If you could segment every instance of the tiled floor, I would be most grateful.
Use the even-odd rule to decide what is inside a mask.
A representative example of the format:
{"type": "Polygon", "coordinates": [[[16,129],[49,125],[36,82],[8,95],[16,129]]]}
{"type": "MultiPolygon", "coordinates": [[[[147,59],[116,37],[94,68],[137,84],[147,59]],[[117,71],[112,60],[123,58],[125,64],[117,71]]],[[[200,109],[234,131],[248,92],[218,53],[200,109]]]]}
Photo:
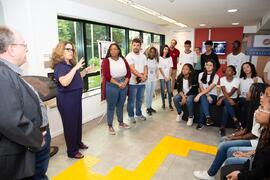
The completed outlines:
{"type": "MultiPolygon", "coordinates": [[[[83,140],[90,148],[82,153],[98,158],[100,161],[91,170],[104,176],[110,172],[115,166],[119,166],[125,169],[132,171],[138,166],[160,141],[160,140],[166,136],[171,136],[177,138],[205,144],[215,146],[219,143],[218,129],[214,127],[206,127],[199,131],[195,129],[195,124],[191,127],[186,126],[185,122],[178,123],[175,121],[176,115],[175,111],[171,112],[169,109],[163,110],[160,104],[160,97],[156,97],[153,107],[159,112],[150,117],[147,117],[147,121],[139,121],[135,124],[131,124],[132,128],[128,130],[119,130],[117,126],[117,122],[115,119],[115,128],[117,132],[117,136],[112,136],[108,134],[106,123],[104,121],[98,125],[96,120],[90,122],[83,126],[83,140]]],[[[203,169],[207,169],[215,156],[194,151],[191,151],[187,157],[182,157],[173,155],[169,155],[161,165],[151,179],[160,180],[166,179],[167,180],[190,180],[195,179],[192,174],[193,170],[203,169]]],[[[63,135],[62,135],[52,139],[52,144],[59,146],[60,149],[58,153],[51,159],[48,171],[48,176],[51,178],[55,176],[76,162],[77,161],[66,157],[66,149],[63,135]]],[[[127,119],[127,113],[123,116],[127,119]]]]}

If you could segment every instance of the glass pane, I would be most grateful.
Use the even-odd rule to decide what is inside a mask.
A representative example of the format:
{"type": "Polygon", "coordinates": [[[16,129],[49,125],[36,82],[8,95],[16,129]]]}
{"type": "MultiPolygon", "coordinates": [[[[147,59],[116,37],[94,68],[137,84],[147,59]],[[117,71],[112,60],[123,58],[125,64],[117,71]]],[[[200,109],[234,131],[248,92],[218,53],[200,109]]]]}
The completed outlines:
{"type": "Polygon", "coordinates": [[[145,49],[151,45],[151,34],[149,33],[143,33],[143,48],[145,49]]]}
{"type": "Polygon", "coordinates": [[[160,45],[160,35],[154,35],[154,39],[153,43],[159,43],[160,45]]]}
{"type": "MultiPolygon", "coordinates": [[[[90,24],[86,24],[86,42],[87,60],[87,64],[90,65],[95,65],[96,71],[100,71],[100,62],[98,50],[98,41],[101,40],[108,40],[109,34],[107,27],[104,25],[90,24]]],[[[100,78],[100,74],[96,76],[88,77],[88,88],[90,89],[94,88],[99,87],[101,82],[100,78]]]]}
{"type": "Polygon", "coordinates": [[[139,31],[135,31],[129,30],[129,51],[131,51],[131,44],[133,39],[136,38],[140,38],[140,32],[139,31]]]}
{"type": "Polygon", "coordinates": [[[91,89],[95,88],[100,87],[101,83],[101,76],[99,75],[96,76],[88,77],[88,83],[89,89],[91,89]]]}
{"type": "Polygon", "coordinates": [[[77,52],[77,59],[83,57],[83,52],[82,39],[82,23],[76,22],[77,21],[63,20],[59,19],[58,22],[58,31],[59,41],[68,41],[72,43],[76,46],[77,52]]]}
{"type": "Polygon", "coordinates": [[[112,41],[113,41],[119,45],[121,49],[122,55],[125,56],[126,54],[126,49],[127,47],[125,37],[125,29],[116,28],[112,27],[111,30],[112,37],[112,41]]]}

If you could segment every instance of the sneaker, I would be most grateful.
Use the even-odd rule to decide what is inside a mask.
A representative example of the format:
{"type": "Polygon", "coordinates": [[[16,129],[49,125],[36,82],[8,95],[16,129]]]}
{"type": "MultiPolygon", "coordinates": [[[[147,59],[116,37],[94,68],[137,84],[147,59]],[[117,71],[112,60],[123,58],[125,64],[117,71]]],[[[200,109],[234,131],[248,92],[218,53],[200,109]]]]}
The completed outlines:
{"type": "Polygon", "coordinates": [[[226,133],[225,128],[220,128],[219,133],[221,137],[227,136],[226,135],[226,133]]]}
{"type": "Polygon", "coordinates": [[[204,126],[203,124],[199,123],[198,123],[196,128],[197,130],[201,130],[204,126]]]}
{"type": "Polygon", "coordinates": [[[206,120],[206,125],[209,126],[213,125],[214,123],[210,117],[207,117],[206,120]]]}
{"type": "Polygon", "coordinates": [[[136,122],[135,118],[133,117],[129,117],[129,120],[133,123],[135,124],[136,122]]]}
{"type": "Polygon", "coordinates": [[[187,126],[192,126],[193,124],[193,120],[194,118],[193,117],[189,117],[187,122],[187,126]]]}
{"type": "Polygon", "coordinates": [[[146,111],[149,116],[153,115],[152,114],[152,112],[150,108],[149,107],[146,111]]]}
{"type": "Polygon", "coordinates": [[[130,129],[130,126],[128,124],[124,123],[120,123],[119,126],[119,128],[128,129],[130,129]]]}
{"type": "Polygon", "coordinates": [[[172,105],[170,105],[169,108],[171,111],[174,111],[174,107],[173,109],[172,105]]]}
{"type": "Polygon", "coordinates": [[[109,129],[108,130],[110,135],[116,135],[116,133],[113,127],[109,127],[109,129]]]}
{"type": "Polygon", "coordinates": [[[146,119],[146,117],[142,115],[140,116],[137,117],[137,118],[142,121],[145,121],[146,119]]]}
{"type": "Polygon", "coordinates": [[[165,109],[165,104],[163,104],[162,107],[162,109],[165,109]]]}
{"type": "Polygon", "coordinates": [[[151,109],[150,107],[151,112],[156,113],[157,111],[151,107],[151,109]]]}
{"type": "Polygon", "coordinates": [[[182,120],[183,114],[183,110],[181,113],[177,115],[176,122],[181,122],[182,120]]]}
{"type": "Polygon", "coordinates": [[[206,171],[194,171],[193,174],[195,177],[201,180],[215,180],[215,177],[213,176],[209,176],[208,172],[206,171]]]}

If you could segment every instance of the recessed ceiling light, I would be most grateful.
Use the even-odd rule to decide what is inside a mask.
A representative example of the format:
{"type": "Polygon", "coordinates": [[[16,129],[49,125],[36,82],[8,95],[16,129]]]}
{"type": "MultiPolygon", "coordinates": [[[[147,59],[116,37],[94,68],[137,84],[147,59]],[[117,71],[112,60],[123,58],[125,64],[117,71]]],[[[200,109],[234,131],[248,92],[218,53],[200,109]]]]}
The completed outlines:
{"type": "Polygon", "coordinates": [[[239,23],[237,22],[233,23],[231,24],[233,25],[239,25],[239,23]]]}
{"type": "Polygon", "coordinates": [[[237,9],[230,9],[228,10],[227,11],[227,12],[232,13],[237,12],[239,10],[237,9]]]}
{"type": "Polygon", "coordinates": [[[200,24],[199,26],[203,27],[207,25],[205,24],[200,24]]]}

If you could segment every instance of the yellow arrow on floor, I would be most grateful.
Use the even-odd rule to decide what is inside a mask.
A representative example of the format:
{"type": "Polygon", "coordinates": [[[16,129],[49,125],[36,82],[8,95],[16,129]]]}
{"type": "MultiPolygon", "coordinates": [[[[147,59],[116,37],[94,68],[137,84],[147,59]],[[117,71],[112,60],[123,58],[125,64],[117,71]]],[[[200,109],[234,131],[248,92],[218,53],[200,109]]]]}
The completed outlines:
{"type": "Polygon", "coordinates": [[[162,164],[169,154],[185,157],[188,155],[190,150],[196,151],[213,155],[215,155],[218,149],[214,146],[211,146],[195,142],[180,139],[169,136],[165,136],[160,142],[144,159],[138,166],[134,171],[130,171],[118,166],[114,167],[106,176],[96,173],[91,170],[92,167],[100,161],[96,157],[87,156],[83,159],[79,160],[75,163],[59,174],[52,179],[54,180],[114,180],[127,180],[125,179],[132,180],[149,180],[156,172],[160,166],[162,164]]]}

